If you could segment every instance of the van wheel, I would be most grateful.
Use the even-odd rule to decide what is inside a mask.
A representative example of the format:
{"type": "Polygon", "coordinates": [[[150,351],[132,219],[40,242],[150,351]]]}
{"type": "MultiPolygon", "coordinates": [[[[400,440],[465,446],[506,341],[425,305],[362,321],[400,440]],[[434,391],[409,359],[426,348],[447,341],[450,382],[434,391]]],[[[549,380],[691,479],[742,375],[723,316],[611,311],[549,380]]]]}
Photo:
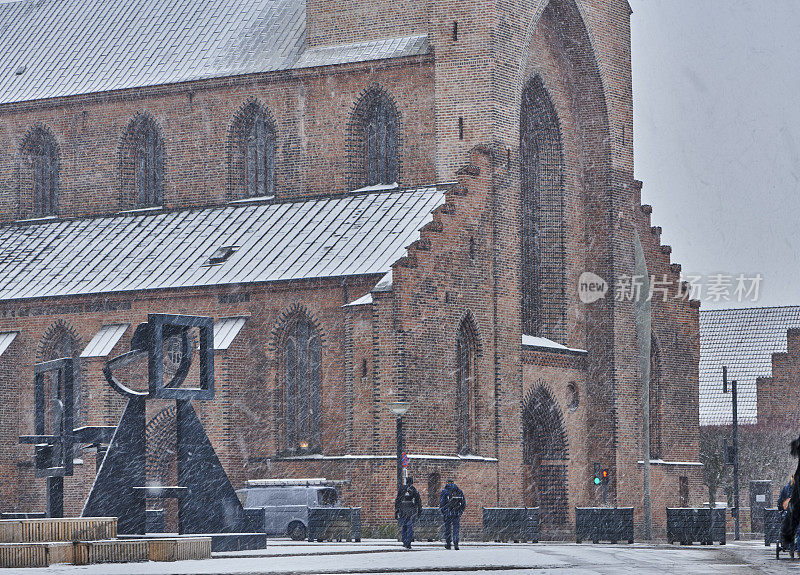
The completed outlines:
{"type": "Polygon", "coordinates": [[[301,522],[297,521],[291,523],[288,528],[288,534],[291,539],[295,541],[301,541],[306,539],[307,535],[307,531],[305,526],[301,522]]]}

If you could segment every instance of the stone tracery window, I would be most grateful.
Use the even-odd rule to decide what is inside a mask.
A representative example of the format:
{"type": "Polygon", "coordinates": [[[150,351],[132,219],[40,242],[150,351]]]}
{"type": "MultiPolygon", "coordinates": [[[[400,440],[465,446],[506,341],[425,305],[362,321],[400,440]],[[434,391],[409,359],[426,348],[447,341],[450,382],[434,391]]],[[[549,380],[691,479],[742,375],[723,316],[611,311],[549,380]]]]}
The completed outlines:
{"type": "Polygon", "coordinates": [[[283,372],[284,394],[285,450],[292,453],[315,453],[321,451],[321,341],[318,331],[309,319],[301,312],[291,317],[287,323],[283,340],[283,372]]]}
{"type": "Polygon", "coordinates": [[[564,342],[566,316],[565,273],[564,164],[559,120],[553,103],[538,75],[525,88],[522,97],[520,132],[521,142],[523,213],[523,271],[523,292],[522,297],[524,333],[564,342]]]}
{"type": "Polygon", "coordinates": [[[31,172],[33,215],[38,216],[49,216],[58,214],[58,186],[59,158],[57,146],[54,138],[46,129],[40,126],[36,126],[29,133],[23,142],[22,149],[23,154],[27,159],[31,172]]]}
{"type": "Polygon", "coordinates": [[[456,413],[457,447],[460,454],[473,453],[477,448],[475,431],[476,419],[476,390],[477,376],[476,372],[477,362],[477,334],[474,326],[469,318],[465,318],[461,323],[456,340],[456,413]]]}

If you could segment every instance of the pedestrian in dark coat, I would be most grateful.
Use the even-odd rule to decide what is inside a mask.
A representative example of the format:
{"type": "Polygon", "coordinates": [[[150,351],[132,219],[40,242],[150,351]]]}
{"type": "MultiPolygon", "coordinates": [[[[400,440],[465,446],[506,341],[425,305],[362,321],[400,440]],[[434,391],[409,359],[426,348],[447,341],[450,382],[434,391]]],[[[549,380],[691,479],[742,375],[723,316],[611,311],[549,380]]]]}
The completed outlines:
{"type": "Polygon", "coordinates": [[[405,486],[401,487],[395,500],[395,517],[400,522],[401,532],[401,539],[405,548],[410,549],[413,538],[413,525],[415,520],[422,512],[422,504],[420,496],[413,484],[413,477],[407,477],[405,486]]]}
{"type": "Polygon", "coordinates": [[[440,495],[439,508],[444,520],[445,534],[445,548],[450,550],[452,541],[455,550],[459,550],[459,538],[460,518],[466,506],[466,502],[463,492],[457,487],[452,479],[448,479],[445,486],[440,495]]]}
{"type": "Polygon", "coordinates": [[[794,481],[790,483],[791,487],[790,489],[791,493],[787,507],[781,531],[782,545],[787,549],[792,548],[795,543],[796,534],[800,525],[800,436],[790,443],[790,451],[791,455],[798,458],[798,465],[793,475],[794,481]]]}
{"type": "MultiPolygon", "coordinates": [[[[795,480],[793,475],[789,477],[789,483],[783,487],[778,498],[778,509],[782,518],[785,518],[791,512],[790,503],[792,494],[794,490],[794,484],[795,480]]],[[[800,528],[799,526],[795,533],[794,539],[796,552],[800,553],[800,528]]]]}

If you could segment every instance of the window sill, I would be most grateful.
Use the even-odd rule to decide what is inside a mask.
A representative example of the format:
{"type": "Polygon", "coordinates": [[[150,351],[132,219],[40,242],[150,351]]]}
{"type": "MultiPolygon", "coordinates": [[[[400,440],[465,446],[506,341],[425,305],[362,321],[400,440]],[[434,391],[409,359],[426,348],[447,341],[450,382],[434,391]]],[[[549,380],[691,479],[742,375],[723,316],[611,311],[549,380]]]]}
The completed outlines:
{"type": "Polygon", "coordinates": [[[60,216],[54,215],[49,216],[39,216],[32,218],[16,220],[14,223],[21,224],[44,223],[58,220],[60,216]]]}
{"type": "Polygon", "coordinates": [[[275,197],[273,194],[268,196],[260,196],[244,198],[230,201],[229,204],[237,205],[241,204],[258,203],[266,203],[274,201],[275,197]]]}
{"type": "Polygon", "coordinates": [[[116,213],[119,215],[131,215],[151,213],[160,211],[164,210],[163,206],[153,206],[149,207],[143,207],[120,211],[116,213]]]}

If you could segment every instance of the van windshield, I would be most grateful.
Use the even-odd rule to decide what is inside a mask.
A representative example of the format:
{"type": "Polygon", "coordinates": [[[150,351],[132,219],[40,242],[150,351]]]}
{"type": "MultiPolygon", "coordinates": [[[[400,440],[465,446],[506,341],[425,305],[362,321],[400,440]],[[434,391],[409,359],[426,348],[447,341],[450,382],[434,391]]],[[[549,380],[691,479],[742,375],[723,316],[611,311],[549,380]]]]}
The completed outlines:
{"type": "Polygon", "coordinates": [[[318,492],[318,501],[320,505],[325,506],[334,506],[338,500],[338,496],[336,490],[332,488],[327,488],[325,489],[320,489],[318,492]]]}

